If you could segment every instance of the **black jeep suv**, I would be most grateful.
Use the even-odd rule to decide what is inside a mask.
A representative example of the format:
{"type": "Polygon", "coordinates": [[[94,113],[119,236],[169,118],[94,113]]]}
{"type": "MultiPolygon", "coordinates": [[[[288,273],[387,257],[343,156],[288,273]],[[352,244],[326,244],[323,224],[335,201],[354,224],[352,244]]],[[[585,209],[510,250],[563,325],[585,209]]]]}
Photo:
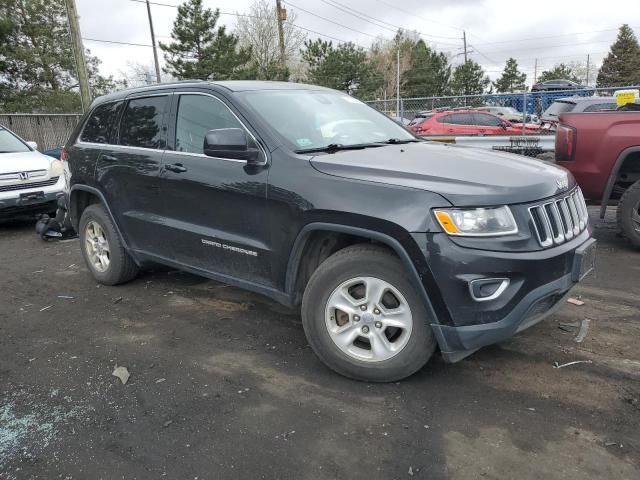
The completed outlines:
{"type": "Polygon", "coordinates": [[[157,262],[257,292],[293,307],[301,305],[303,328],[314,351],[329,368],[352,378],[374,381],[393,381],[420,370],[438,347],[447,361],[457,361],[481,347],[505,339],[542,319],[561,303],[573,285],[593,268],[595,246],[582,193],[567,171],[525,157],[421,141],[392,120],[347,94],[302,84],[239,81],[235,82],[184,82],[127,90],[96,99],[65,147],[70,169],[70,214],[80,235],[83,255],[97,282],[112,285],[132,280],[142,265],[157,262]]]}

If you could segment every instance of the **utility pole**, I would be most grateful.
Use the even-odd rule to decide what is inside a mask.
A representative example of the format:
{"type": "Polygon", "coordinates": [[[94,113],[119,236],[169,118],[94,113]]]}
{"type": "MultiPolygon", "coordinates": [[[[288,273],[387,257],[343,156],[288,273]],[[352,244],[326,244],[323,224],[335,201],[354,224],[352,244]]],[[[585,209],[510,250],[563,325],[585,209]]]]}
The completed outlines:
{"type": "Polygon", "coordinates": [[[534,78],[533,83],[535,84],[537,80],[537,58],[535,59],[534,68],[534,78]]]}
{"type": "Polygon", "coordinates": [[[281,4],[281,0],[276,0],[276,13],[277,19],[279,40],[280,54],[280,60],[282,68],[284,68],[286,64],[285,59],[285,47],[284,36],[283,23],[286,18],[286,9],[282,8],[281,4]]]}
{"type": "Polygon", "coordinates": [[[158,58],[157,49],[152,18],[150,5],[149,0],[146,0],[146,4],[151,37],[155,68],[157,82],[161,84],[161,76],[158,58]]]}
{"type": "Polygon", "coordinates": [[[464,54],[464,60],[466,66],[467,60],[467,46],[466,35],[466,31],[463,31],[463,36],[464,54]]]}
{"type": "Polygon", "coordinates": [[[80,30],[75,0],[65,0],[69,27],[71,39],[75,60],[81,98],[81,103],[83,111],[87,109],[91,103],[91,99],[88,82],[84,52],[80,30]]]}
{"type": "Polygon", "coordinates": [[[400,116],[400,45],[398,42],[397,55],[397,67],[396,72],[397,76],[396,81],[396,90],[397,94],[396,99],[396,116],[400,116]]]}
{"type": "Polygon", "coordinates": [[[590,60],[590,56],[591,55],[587,54],[586,73],[586,83],[585,81],[587,88],[589,85],[589,78],[590,60]]]}

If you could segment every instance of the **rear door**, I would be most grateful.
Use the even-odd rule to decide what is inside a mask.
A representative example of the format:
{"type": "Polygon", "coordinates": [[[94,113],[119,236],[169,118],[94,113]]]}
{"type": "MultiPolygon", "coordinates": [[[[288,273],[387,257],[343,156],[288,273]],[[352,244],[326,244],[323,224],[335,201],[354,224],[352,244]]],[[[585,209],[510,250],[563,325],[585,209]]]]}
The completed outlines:
{"type": "Polygon", "coordinates": [[[171,92],[163,92],[126,98],[114,142],[104,145],[97,164],[96,177],[111,209],[129,244],[135,250],[150,253],[156,253],[162,250],[163,245],[161,220],[159,216],[160,200],[158,178],[162,164],[162,158],[166,145],[166,118],[171,92]]]}
{"type": "Polygon", "coordinates": [[[169,128],[170,144],[164,158],[164,165],[160,178],[162,197],[163,237],[167,254],[173,262],[221,275],[264,285],[272,284],[269,266],[270,256],[266,209],[266,195],[268,172],[266,151],[262,151],[263,166],[250,166],[243,160],[207,156],[202,152],[206,132],[213,129],[238,128],[245,130],[249,138],[257,143],[255,135],[240,119],[225,99],[211,92],[188,91],[175,94],[169,128]]]}
{"type": "Polygon", "coordinates": [[[503,127],[504,122],[499,118],[493,115],[478,112],[473,114],[478,129],[478,133],[482,135],[501,135],[506,133],[503,127]]]}

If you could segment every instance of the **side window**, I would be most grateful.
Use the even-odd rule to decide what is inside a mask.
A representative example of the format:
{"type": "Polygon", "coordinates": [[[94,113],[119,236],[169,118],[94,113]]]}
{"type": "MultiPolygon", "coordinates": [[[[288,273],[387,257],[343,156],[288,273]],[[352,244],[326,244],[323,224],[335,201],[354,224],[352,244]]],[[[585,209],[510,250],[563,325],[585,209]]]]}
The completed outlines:
{"type": "Polygon", "coordinates": [[[502,126],[502,120],[491,115],[479,114],[475,114],[476,124],[482,126],[488,126],[497,127],[502,126]]]}
{"type": "Polygon", "coordinates": [[[584,112],[594,112],[606,110],[616,110],[617,106],[616,104],[612,103],[602,103],[600,104],[594,104],[587,106],[584,110],[584,112]]]}
{"type": "Polygon", "coordinates": [[[124,111],[120,126],[120,145],[139,147],[158,149],[164,148],[161,144],[162,122],[167,105],[168,96],[152,96],[154,97],[137,98],[129,101],[124,111]]]}
{"type": "Polygon", "coordinates": [[[474,119],[472,114],[455,114],[451,116],[454,117],[454,121],[451,123],[453,123],[461,125],[475,125],[474,119]]]}
{"type": "Polygon", "coordinates": [[[182,94],[179,99],[176,123],[176,151],[202,154],[205,135],[209,130],[227,128],[244,128],[241,124],[222,101],[206,95],[194,95],[182,94]]]}
{"type": "Polygon", "coordinates": [[[100,105],[93,110],[89,117],[80,137],[80,141],[87,142],[104,144],[109,143],[109,135],[113,126],[117,120],[118,114],[122,106],[122,102],[117,102],[100,105]]]}
{"type": "Polygon", "coordinates": [[[449,124],[456,124],[457,122],[454,117],[456,117],[453,115],[446,115],[437,119],[438,123],[449,124]]]}

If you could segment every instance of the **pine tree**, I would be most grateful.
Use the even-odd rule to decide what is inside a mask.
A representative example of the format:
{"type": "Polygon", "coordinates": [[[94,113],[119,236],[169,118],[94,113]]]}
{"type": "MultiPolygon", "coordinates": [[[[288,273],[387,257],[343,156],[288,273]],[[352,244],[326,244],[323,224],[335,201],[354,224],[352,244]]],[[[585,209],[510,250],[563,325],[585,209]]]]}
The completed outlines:
{"type": "Polygon", "coordinates": [[[427,96],[441,96],[447,93],[448,84],[451,73],[451,68],[448,63],[446,56],[442,53],[438,53],[427,46],[423,40],[419,40],[412,48],[410,54],[410,66],[404,75],[404,83],[402,89],[402,95],[406,97],[427,96]]]}
{"type": "Polygon", "coordinates": [[[227,34],[225,26],[216,27],[220,13],[218,8],[214,11],[208,8],[203,8],[202,0],[188,0],[179,7],[171,35],[173,41],[169,44],[160,43],[167,65],[164,71],[179,79],[209,79],[222,80],[243,77],[243,69],[251,58],[251,48],[238,48],[238,37],[232,34],[227,34]]]}
{"type": "Polygon", "coordinates": [[[597,77],[597,87],[608,87],[640,85],[640,47],[632,29],[627,24],[623,24],[620,28],[616,41],[612,45],[609,53],[604,60],[597,77]]]}
{"type": "Polygon", "coordinates": [[[350,93],[361,98],[371,97],[375,91],[383,83],[380,74],[376,72],[367,56],[367,51],[351,43],[342,43],[335,47],[332,42],[323,41],[319,39],[314,41],[305,41],[305,47],[301,52],[303,60],[307,63],[308,67],[307,77],[309,82],[350,93]]]}
{"type": "Polygon", "coordinates": [[[518,90],[522,90],[526,89],[525,82],[527,77],[525,73],[519,71],[517,61],[510,57],[506,62],[505,67],[500,78],[493,82],[493,85],[498,93],[510,93],[518,90]]]}
{"type": "Polygon", "coordinates": [[[470,60],[457,66],[454,70],[450,83],[450,90],[453,95],[467,96],[470,95],[481,95],[490,84],[490,80],[480,65],[473,60],[470,60]]]}

